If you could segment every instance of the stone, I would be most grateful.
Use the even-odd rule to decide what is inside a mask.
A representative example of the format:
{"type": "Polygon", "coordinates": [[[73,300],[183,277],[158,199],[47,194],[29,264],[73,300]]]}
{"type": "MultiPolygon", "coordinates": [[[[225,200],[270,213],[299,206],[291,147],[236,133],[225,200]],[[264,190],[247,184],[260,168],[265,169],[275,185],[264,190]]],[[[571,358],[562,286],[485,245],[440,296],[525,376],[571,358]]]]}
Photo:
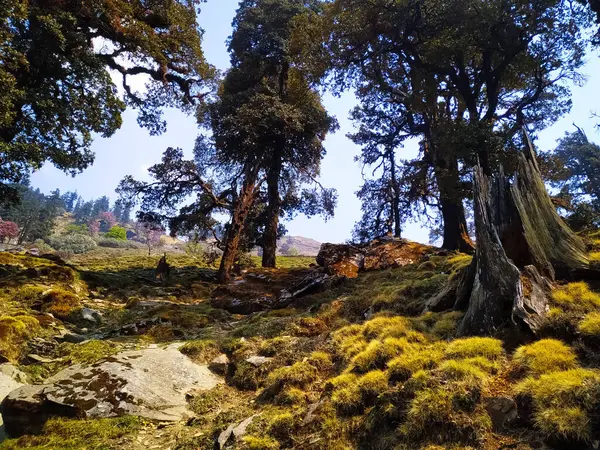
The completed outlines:
{"type": "Polygon", "coordinates": [[[327,243],[322,245],[316,259],[317,263],[325,269],[329,275],[335,275],[344,276],[348,278],[356,278],[359,272],[364,266],[364,252],[359,248],[349,244],[331,244],[327,243]]]}
{"type": "Polygon", "coordinates": [[[215,448],[220,450],[225,448],[229,442],[233,441],[235,442],[240,440],[246,434],[248,426],[254,421],[254,419],[260,415],[260,413],[252,416],[248,418],[241,422],[232,424],[217,437],[215,448]]]}
{"type": "Polygon", "coordinates": [[[274,309],[281,309],[287,307],[297,300],[305,296],[325,291],[342,283],[346,277],[332,276],[326,273],[315,271],[308,274],[288,288],[282,290],[280,293],[276,303],[271,307],[274,309]]]}
{"type": "Polygon", "coordinates": [[[215,298],[211,299],[211,305],[215,308],[225,310],[232,314],[248,315],[254,313],[267,310],[272,306],[272,298],[265,296],[261,297],[253,298],[229,298],[225,297],[215,298]]]}
{"type": "Polygon", "coordinates": [[[511,397],[494,397],[486,399],[485,404],[486,409],[492,421],[494,431],[501,431],[508,425],[515,421],[518,417],[517,404],[511,397]]]}
{"type": "Polygon", "coordinates": [[[48,418],[56,415],[85,418],[100,418],[133,415],[160,421],[181,421],[194,415],[188,408],[186,394],[191,391],[208,390],[223,382],[222,378],[215,375],[204,365],[197,365],[177,350],[176,345],[165,348],[153,348],[124,352],[87,366],[78,364],[68,368],[51,377],[42,385],[22,387],[11,392],[2,402],[2,411],[8,435],[14,436],[38,432],[48,418]]]}
{"type": "Polygon", "coordinates": [[[273,358],[255,355],[246,359],[245,361],[250,364],[257,368],[271,361],[272,361],[273,358]]]}
{"type": "Polygon", "coordinates": [[[208,367],[211,371],[219,375],[224,375],[227,373],[229,362],[228,355],[222,354],[215,358],[211,361],[208,367]]]}
{"type": "MultiPolygon", "coordinates": [[[[9,393],[23,386],[23,380],[27,377],[22,377],[22,373],[11,364],[2,364],[0,367],[0,404],[9,393]]],[[[0,414],[0,443],[5,438],[4,433],[4,426],[2,417],[0,414]]]]}
{"type": "Polygon", "coordinates": [[[99,324],[102,323],[102,315],[99,311],[88,308],[82,308],[80,311],[81,316],[84,320],[95,323],[99,324]]]}
{"type": "Polygon", "coordinates": [[[75,344],[81,343],[87,340],[87,338],[80,334],[73,333],[65,329],[61,329],[60,334],[54,337],[57,341],[62,342],[74,343],[75,344]]]}

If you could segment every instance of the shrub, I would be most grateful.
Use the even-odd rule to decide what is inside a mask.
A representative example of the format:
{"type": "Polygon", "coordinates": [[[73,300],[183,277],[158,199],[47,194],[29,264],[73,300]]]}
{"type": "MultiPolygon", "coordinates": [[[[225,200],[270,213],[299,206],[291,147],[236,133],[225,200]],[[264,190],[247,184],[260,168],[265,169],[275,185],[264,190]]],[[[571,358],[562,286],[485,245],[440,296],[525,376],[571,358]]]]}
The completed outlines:
{"type": "Polygon", "coordinates": [[[135,249],[140,249],[145,248],[143,244],[133,241],[124,240],[109,238],[100,238],[97,243],[100,247],[109,248],[135,249]]]}
{"type": "Polygon", "coordinates": [[[572,349],[562,342],[554,339],[544,339],[531,344],[519,347],[514,353],[513,360],[517,367],[525,370],[534,375],[540,375],[551,372],[565,370],[573,368],[577,365],[576,357],[572,349]]]}
{"type": "Polygon", "coordinates": [[[579,332],[585,335],[599,337],[600,335],[600,313],[594,312],[586,315],[580,323],[578,327],[579,332]]]}
{"type": "Polygon", "coordinates": [[[501,358],[504,354],[504,352],[501,341],[496,339],[483,337],[474,337],[470,338],[457,339],[449,343],[445,350],[446,355],[452,358],[464,358],[482,356],[491,359],[496,359],[501,358]]]}
{"type": "Polygon", "coordinates": [[[105,233],[105,237],[109,239],[113,239],[117,240],[126,241],[127,239],[127,231],[125,228],[114,225],[108,232],[105,233]]]}
{"type": "Polygon", "coordinates": [[[65,230],[65,234],[80,234],[89,235],[89,230],[87,225],[85,224],[77,225],[75,224],[71,224],[67,226],[65,230]]]}
{"type": "Polygon", "coordinates": [[[54,237],[50,239],[50,245],[58,251],[73,254],[81,254],[92,250],[98,246],[92,237],[81,234],[72,234],[69,235],[54,237]]]}

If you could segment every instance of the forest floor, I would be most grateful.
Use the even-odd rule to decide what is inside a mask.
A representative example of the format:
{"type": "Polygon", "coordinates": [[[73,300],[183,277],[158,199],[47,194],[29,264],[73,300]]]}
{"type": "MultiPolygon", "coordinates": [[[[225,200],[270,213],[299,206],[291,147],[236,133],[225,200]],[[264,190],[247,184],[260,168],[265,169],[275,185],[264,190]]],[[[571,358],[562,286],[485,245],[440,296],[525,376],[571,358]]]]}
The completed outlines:
{"type": "MultiPolygon", "coordinates": [[[[540,336],[534,339],[501,330],[495,337],[456,338],[455,331],[461,312],[421,314],[424,303],[472,259],[464,254],[447,254],[425,246],[418,263],[399,268],[370,272],[320,293],[304,297],[289,307],[240,315],[215,307],[215,297],[273,295],[318,269],[309,266],[313,258],[279,257],[279,270],[249,269],[224,290],[214,283],[215,270],[184,254],[168,255],[173,270],[166,284],[154,280],[154,269],[159,258],[131,250],[104,249],[71,258],[66,264],[23,254],[0,253],[0,355],[28,375],[30,383],[40,383],[61,370],[78,363],[90,365],[126,350],[176,344],[180,351],[199,364],[208,364],[221,354],[229,360],[222,385],[189,396],[189,407],[196,417],[182,422],[160,422],[131,417],[85,420],[62,418],[49,419],[40,434],[4,440],[0,449],[213,449],[217,438],[226,428],[253,417],[244,433],[227,441],[227,448],[254,449],[484,449],[597,448],[600,437],[600,296],[596,286],[580,283],[557,285],[552,296],[552,307],[540,336]],[[97,322],[82,319],[82,307],[100,314],[97,322]],[[80,343],[59,342],[66,332],[86,339],[80,343]]],[[[600,245],[592,236],[589,247],[594,258],[600,245]]]]}

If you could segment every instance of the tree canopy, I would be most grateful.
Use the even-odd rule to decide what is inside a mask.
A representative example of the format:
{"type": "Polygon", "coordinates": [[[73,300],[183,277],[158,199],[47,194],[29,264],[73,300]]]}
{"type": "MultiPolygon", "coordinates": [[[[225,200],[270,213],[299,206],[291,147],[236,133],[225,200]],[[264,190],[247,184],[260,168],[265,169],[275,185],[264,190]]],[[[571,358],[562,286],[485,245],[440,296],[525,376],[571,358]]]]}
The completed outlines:
{"type": "Polygon", "coordinates": [[[33,170],[48,162],[71,174],[81,171],[94,161],[90,147],[94,133],[108,138],[122,125],[122,113],[127,106],[138,109],[138,123],[155,135],[165,131],[166,124],[161,115],[163,107],[176,107],[189,112],[207,94],[206,83],[214,76],[214,69],[206,63],[201,46],[202,31],[196,23],[199,0],[94,0],[82,2],[73,0],[0,0],[0,84],[4,87],[0,104],[0,182],[5,198],[8,192],[6,183],[21,182],[33,170]],[[139,93],[132,85],[132,78],[137,76],[146,83],[144,91],[139,93]]]}

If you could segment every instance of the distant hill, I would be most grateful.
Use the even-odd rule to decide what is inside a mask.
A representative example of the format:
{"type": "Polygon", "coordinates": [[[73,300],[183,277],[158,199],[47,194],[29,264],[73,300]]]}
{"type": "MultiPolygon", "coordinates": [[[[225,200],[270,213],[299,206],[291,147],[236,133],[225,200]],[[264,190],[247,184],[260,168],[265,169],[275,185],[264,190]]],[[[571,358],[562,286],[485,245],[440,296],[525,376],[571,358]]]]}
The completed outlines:
{"type": "Polygon", "coordinates": [[[320,250],[321,243],[315,240],[309,238],[297,236],[285,236],[278,241],[278,248],[277,255],[292,256],[296,255],[301,256],[316,256],[320,250]]]}

